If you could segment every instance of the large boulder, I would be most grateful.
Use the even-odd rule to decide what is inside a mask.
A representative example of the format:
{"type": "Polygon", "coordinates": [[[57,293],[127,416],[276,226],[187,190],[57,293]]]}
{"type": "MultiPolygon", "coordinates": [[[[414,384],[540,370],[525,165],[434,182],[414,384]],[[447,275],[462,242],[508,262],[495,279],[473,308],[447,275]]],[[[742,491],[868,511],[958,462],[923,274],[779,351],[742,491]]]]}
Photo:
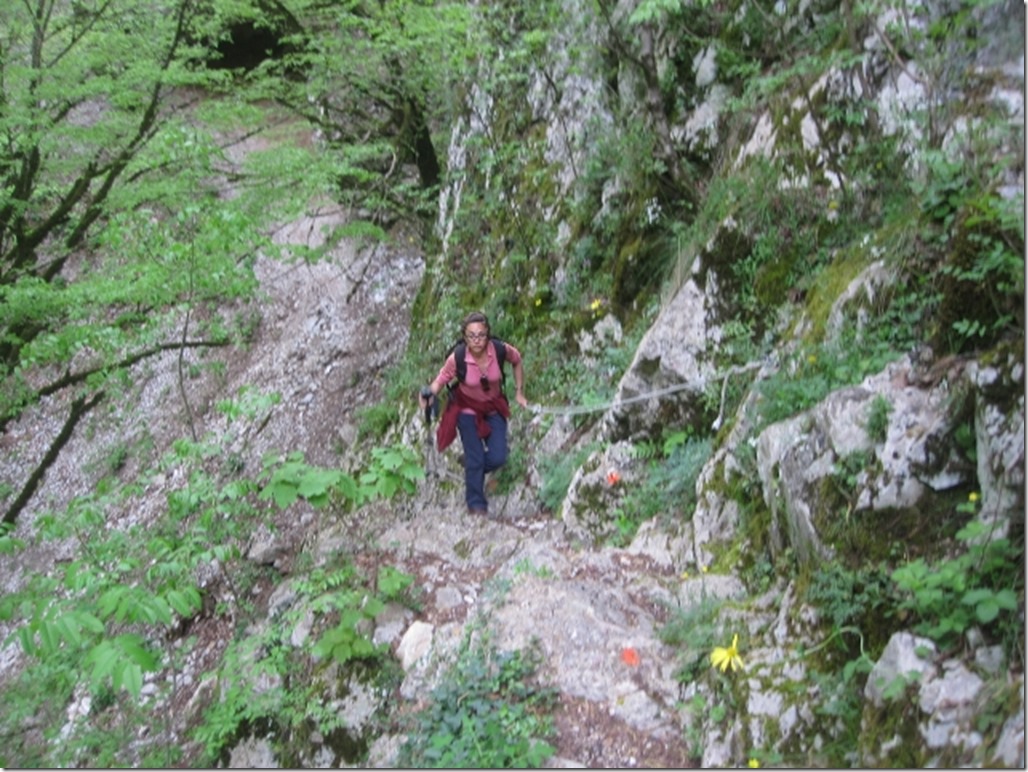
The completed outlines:
{"type": "Polygon", "coordinates": [[[619,384],[613,406],[604,418],[604,434],[611,440],[657,439],[666,426],[692,426],[707,432],[716,418],[704,398],[708,388],[720,382],[715,357],[725,336],[724,324],[735,315],[731,292],[719,268],[748,253],[750,240],[742,226],[729,217],[687,269],[687,275],[638,345],[634,359],[619,384]]]}
{"type": "Polygon", "coordinates": [[[965,369],[958,363],[934,380],[916,372],[906,357],[858,385],[834,391],[811,410],[766,428],[757,439],[757,463],[764,499],[772,514],[772,549],[777,556],[789,547],[803,561],[816,561],[834,557],[873,558],[877,548],[886,548],[907,530],[921,528],[933,513],[940,513],[928,525],[943,525],[943,513],[953,511],[956,504],[978,486],[973,445],[969,445],[972,397],[965,369]]]}
{"type": "Polygon", "coordinates": [[[862,719],[860,753],[860,765],[870,767],[894,766],[961,767],[1024,766],[1024,675],[1012,681],[990,664],[994,647],[983,645],[970,636],[968,642],[976,651],[971,663],[955,658],[941,659],[933,641],[905,632],[899,632],[893,635],[868,676],[864,692],[866,701],[862,719]]]}

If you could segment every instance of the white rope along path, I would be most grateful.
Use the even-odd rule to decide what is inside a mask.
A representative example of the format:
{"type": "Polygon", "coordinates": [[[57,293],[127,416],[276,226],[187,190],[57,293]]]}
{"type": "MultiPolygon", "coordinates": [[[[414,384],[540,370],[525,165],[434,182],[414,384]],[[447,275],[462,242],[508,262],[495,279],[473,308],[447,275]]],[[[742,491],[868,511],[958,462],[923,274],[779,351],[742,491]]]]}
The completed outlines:
{"type": "Polygon", "coordinates": [[[714,425],[715,430],[720,427],[728,380],[731,376],[759,368],[764,365],[765,361],[757,361],[733,367],[708,379],[698,379],[633,396],[594,405],[584,405],[559,407],[555,406],[529,405],[529,410],[537,414],[574,415],[603,411],[633,403],[663,397],[676,392],[704,386],[710,381],[723,378],[721,393],[721,409],[714,425]]]}

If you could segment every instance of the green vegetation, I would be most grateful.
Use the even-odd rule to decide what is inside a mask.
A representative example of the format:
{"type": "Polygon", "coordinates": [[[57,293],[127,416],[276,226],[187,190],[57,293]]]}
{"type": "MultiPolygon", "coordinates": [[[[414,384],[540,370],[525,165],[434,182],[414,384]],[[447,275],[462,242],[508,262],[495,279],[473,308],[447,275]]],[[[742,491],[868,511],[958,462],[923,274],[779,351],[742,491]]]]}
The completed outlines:
{"type": "Polygon", "coordinates": [[[357,506],[381,498],[390,498],[399,493],[410,494],[416,490],[416,482],[424,477],[424,470],[417,455],[409,447],[398,445],[388,448],[372,448],[370,465],[357,479],[339,470],[311,467],[305,463],[301,451],[292,452],[282,459],[273,454],[265,460],[265,469],[260,479],[264,484],[258,498],[272,500],[283,510],[302,498],[317,507],[326,505],[333,496],[341,497],[346,506],[357,506]]]}
{"type": "MultiPolygon", "coordinates": [[[[390,679],[388,659],[366,632],[386,601],[412,605],[412,578],[369,555],[304,567],[291,580],[300,600],[268,625],[252,629],[277,575],[244,556],[256,533],[310,508],[342,518],[416,490],[424,470],[402,426],[417,386],[436,370],[463,313],[479,306],[531,362],[528,392],[535,403],[586,408],[572,417],[575,435],[548,459],[534,452],[549,424],[526,426],[499,481],[506,492],[540,471],[542,507],[557,513],[577,468],[601,446],[595,423],[662,305],[690,277],[717,293],[717,367],[775,359],[778,370],[756,384],[738,376],[707,390],[696,412],[728,420],[715,437],[690,426],[662,424],[660,438],[634,439],[639,473],[609,515],[623,544],[650,518],[692,518],[697,476],[735,427],[743,427],[731,468],[720,464],[710,491],[739,505],[735,540],[715,546],[715,568],[739,572],[754,595],[794,578],[800,601],[818,610],[826,644],[805,654],[813,684],[829,696],[819,713],[841,726],[825,753],[835,765],[850,761],[861,719],[858,693],[870,661],[901,622],[953,650],[973,626],[1023,667],[1023,547],[1016,538],[990,539],[956,494],[934,498],[924,531],[939,537],[924,555],[896,546],[921,527],[921,513],[851,515],[859,483],[875,463],[869,452],[839,458],[822,513],[841,558],[800,574],[789,553],[772,555],[770,515],[755,481],[757,434],[910,353],[1024,357],[1024,196],[1008,187],[1023,163],[1023,131],[987,95],[997,86],[974,59],[992,41],[978,29],[994,0],[967,0],[936,16],[935,9],[882,1],[819,7],[814,22],[793,3],[773,13],[761,3],[642,0],[628,10],[603,0],[570,18],[561,2],[354,2],[219,0],[72,2],[40,0],[0,10],[0,148],[0,429],[8,430],[42,404],[66,411],[45,443],[55,454],[102,409],[132,411],[146,369],[166,353],[176,358],[176,382],[161,408],[182,415],[182,439],[158,448],[150,436],[109,443],[85,464],[92,481],[66,506],[51,512],[38,494],[52,457],[0,485],[0,552],[13,563],[36,546],[59,555],[0,600],[0,617],[33,668],[5,685],[3,766],[139,766],[196,763],[171,741],[179,673],[196,649],[194,629],[208,623],[222,633],[224,664],[207,672],[215,696],[193,734],[211,766],[246,732],[275,728],[281,761],[294,762],[309,733],[335,738],[354,764],[368,748],[343,732],[331,704],[340,677],[390,679]],[[247,429],[262,429],[284,398],[249,387],[213,405],[228,427],[223,438],[203,435],[203,389],[226,378],[225,353],[252,344],[262,324],[256,267],[262,261],[315,265],[345,241],[367,248],[400,235],[425,262],[406,353],[381,373],[381,402],[358,406],[356,440],[338,469],[312,465],[310,448],[282,447],[251,473],[247,429]],[[888,133],[866,73],[887,66],[913,71],[925,97],[900,131],[888,133]],[[273,240],[272,229],[307,212],[313,201],[346,210],[351,218],[315,247],[273,240]],[[694,66],[710,54],[727,93],[708,142],[683,137],[683,127],[709,103],[694,66]],[[775,145],[743,154],[756,124],[767,128],[775,145]],[[314,616],[303,652],[291,640],[304,610],[314,616]],[[136,752],[139,725],[154,727],[147,750],[136,752]],[[158,479],[168,494],[156,504],[145,492],[158,479]],[[582,351],[604,324],[618,333],[582,351]],[[254,672],[271,685],[254,697],[254,672]],[[881,269],[864,289],[853,282],[881,269]]],[[[549,755],[551,693],[534,682],[538,652],[506,654],[470,645],[417,724],[404,759],[429,766],[540,766],[549,755]]],[[[669,624],[667,641],[683,648],[682,680],[709,673],[707,655],[731,633],[706,601],[669,624]]],[[[718,675],[708,712],[715,722],[731,721],[741,687],[718,675]]],[[[870,403],[865,426],[873,443],[885,441],[892,406],[880,396],[870,403]]],[[[958,393],[955,443],[974,462],[975,427],[958,393]]],[[[1010,695],[996,693],[983,723],[999,723],[1010,695]]],[[[796,761],[758,748],[757,759],[796,761]]]]}
{"type": "Polygon", "coordinates": [[[540,662],[540,654],[535,648],[499,653],[486,641],[466,641],[455,664],[431,693],[429,705],[413,718],[409,738],[400,753],[400,766],[427,768],[539,768],[555,752],[546,741],[553,733],[551,712],[557,699],[555,691],[537,683],[535,674],[540,662]]]}
{"type": "Polygon", "coordinates": [[[989,538],[990,527],[975,519],[957,533],[957,539],[965,545],[965,550],[954,557],[929,563],[921,558],[899,566],[891,575],[902,597],[899,607],[913,613],[915,630],[933,639],[943,648],[957,645],[968,628],[975,625],[986,635],[1002,643],[1008,657],[1023,656],[1020,648],[1024,632],[1024,619],[1017,614],[1024,591],[1023,544],[1014,544],[1007,538],[989,538]]]}
{"type": "Polygon", "coordinates": [[[879,394],[873,398],[870,408],[866,424],[868,436],[873,442],[882,443],[886,440],[889,421],[889,416],[894,408],[885,397],[879,394]]]}
{"type": "Polygon", "coordinates": [[[712,649],[717,643],[727,637],[727,628],[719,617],[725,603],[712,598],[703,593],[699,602],[671,616],[668,622],[659,631],[661,641],[680,650],[679,667],[675,677],[682,683],[689,683],[701,677],[710,668],[709,656],[712,649]]]}
{"type": "MultiPolygon", "coordinates": [[[[20,739],[5,748],[3,761],[28,760],[46,766],[74,763],[103,766],[129,763],[127,738],[150,708],[142,687],[161,673],[175,673],[196,641],[181,634],[203,618],[227,625],[248,623],[257,610],[249,600],[255,587],[266,580],[242,556],[257,525],[269,526],[274,511],[260,504],[268,500],[285,509],[303,501],[320,508],[336,501],[346,507],[410,492],[422,470],[407,448],[374,448],[368,468],[355,478],[339,471],[308,466],[298,452],[270,460],[257,481],[238,476],[224,477],[215,460],[225,456],[220,442],[181,440],[141,481],[160,475],[179,475],[184,482],[168,496],[165,510],[146,528],[107,529],[99,526],[141,498],[146,486],[103,481],[95,494],[77,497],[66,510],[36,517],[36,525],[43,542],[73,541],[78,555],[55,571],[33,573],[19,591],[5,596],[0,606],[0,619],[17,625],[11,638],[33,662],[31,689],[25,679],[10,698],[0,732],[20,739]],[[64,707],[79,695],[88,695],[91,720],[75,724],[58,745],[47,744],[65,722],[64,707]],[[42,733],[25,735],[16,729],[31,716],[42,733]],[[95,735],[96,721],[110,728],[111,734],[95,735]],[[214,571],[207,584],[200,584],[199,576],[214,571]]],[[[298,584],[298,592],[308,599],[272,628],[227,642],[226,664],[206,675],[227,679],[228,686],[195,734],[206,748],[211,764],[244,727],[272,718],[284,727],[305,725],[329,699],[316,681],[296,677],[307,661],[288,640],[303,608],[310,608],[324,625],[311,653],[339,664],[383,658],[383,650],[370,644],[363,622],[375,616],[387,600],[404,600],[412,578],[385,565],[370,579],[346,565],[334,571],[314,570],[298,584]],[[257,698],[242,685],[255,676],[248,668],[254,666],[281,685],[257,698]]],[[[238,418],[264,402],[244,397],[242,405],[223,404],[222,410],[238,418]]],[[[177,758],[176,746],[157,744],[151,751],[161,766],[177,758]]],[[[338,729],[338,714],[325,708],[319,727],[325,733],[338,729]]],[[[167,706],[174,702],[174,677],[157,687],[167,706]]]]}
{"type": "Polygon", "coordinates": [[[368,585],[364,574],[349,562],[316,568],[295,584],[299,597],[273,623],[245,631],[229,643],[218,671],[208,674],[218,685],[218,691],[192,735],[203,746],[206,766],[225,762],[233,744],[260,727],[275,737],[275,753],[285,766],[298,765],[308,749],[310,734],[319,732],[349,763],[359,762],[367,750],[367,739],[358,728],[346,727],[336,699],[360,689],[378,690],[395,687],[400,673],[392,664],[386,647],[371,643],[364,622],[380,614],[386,601],[399,599],[413,578],[387,565],[380,569],[377,589],[368,585]],[[317,637],[307,657],[306,647],[296,645],[295,631],[312,612],[317,637]]]}
{"type": "Polygon", "coordinates": [[[579,466],[596,450],[596,446],[590,446],[577,449],[574,453],[561,455],[542,467],[546,470],[540,493],[541,504],[547,511],[558,512],[570,486],[573,477],[579,466]]]}
{"type": "Polygon", "coordinates": [[[696,482],[701,470],[711,454],[712,441],[708,438],[696,438],[690,430],[668,432],[658,448],[657,443],[643,443],[634,447],[634,457],[644,461],[646,466],[641,475],[641,482],[628,490],[619,506],[618,532],[616,542],[622,545],[629,543],[641,524],[657,517],[663,522],[688,521],[696,504],[696,482]]]}
{"type": "Polygon", "coordinates": [[[724,613],[731,608],[728,602],[709,597],[703,588],[699,601],[686,608],[673,613],[659,632],[661,640],[679,650],[679,666],[675,676],[679,682],[686,685],[701,683],[707,688],[697,693],[686,707],[691,717],[687,722],[686,737],[690,746],[690,755],[697,760],[702,759],[701,739],[704,733],[700,727],[705,723],[712,725],[724,724],[738,709],[739,701],[736,689],[737,669],[745,666],[739,654],[737,633],[733,631],[730,614],[724,613]],[[727,649],[723,644],[730,639],[733,644],[727,649]],[[719,665],[713,666],[712,656],[717,657],[719,665]]]}

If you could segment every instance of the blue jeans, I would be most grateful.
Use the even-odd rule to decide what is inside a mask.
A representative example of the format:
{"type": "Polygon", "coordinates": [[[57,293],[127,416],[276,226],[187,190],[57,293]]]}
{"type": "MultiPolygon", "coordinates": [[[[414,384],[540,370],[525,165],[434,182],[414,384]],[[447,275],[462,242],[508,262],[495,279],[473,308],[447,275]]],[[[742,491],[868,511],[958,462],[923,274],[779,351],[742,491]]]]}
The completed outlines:
{"type": "Polygon", "coordinates": [[[483,440],[478,435],[475,416],[470,414],[459,414],[457,425],[464,451],[466,502],[468,509],[486,511],[488,507],[484,489],[485,483],[485,474],[496,470],[506,463],[508,453],[507,436],[507,421],[500,414],[492,413],[485,418],[491,428],[489,436],[483,440]]]}

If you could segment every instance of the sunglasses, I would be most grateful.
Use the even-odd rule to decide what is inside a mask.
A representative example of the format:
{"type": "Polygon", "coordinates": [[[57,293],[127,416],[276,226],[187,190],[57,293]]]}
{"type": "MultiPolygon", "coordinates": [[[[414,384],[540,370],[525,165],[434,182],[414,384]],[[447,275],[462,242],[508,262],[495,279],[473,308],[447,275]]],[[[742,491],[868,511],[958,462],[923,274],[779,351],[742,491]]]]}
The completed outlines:
{"type": "Polygon", "coordinates": [[[465,337],[470,340],[482,340],[486,338],[489,333],[481,332],[479,333],[466,333],[465,337]]]}

